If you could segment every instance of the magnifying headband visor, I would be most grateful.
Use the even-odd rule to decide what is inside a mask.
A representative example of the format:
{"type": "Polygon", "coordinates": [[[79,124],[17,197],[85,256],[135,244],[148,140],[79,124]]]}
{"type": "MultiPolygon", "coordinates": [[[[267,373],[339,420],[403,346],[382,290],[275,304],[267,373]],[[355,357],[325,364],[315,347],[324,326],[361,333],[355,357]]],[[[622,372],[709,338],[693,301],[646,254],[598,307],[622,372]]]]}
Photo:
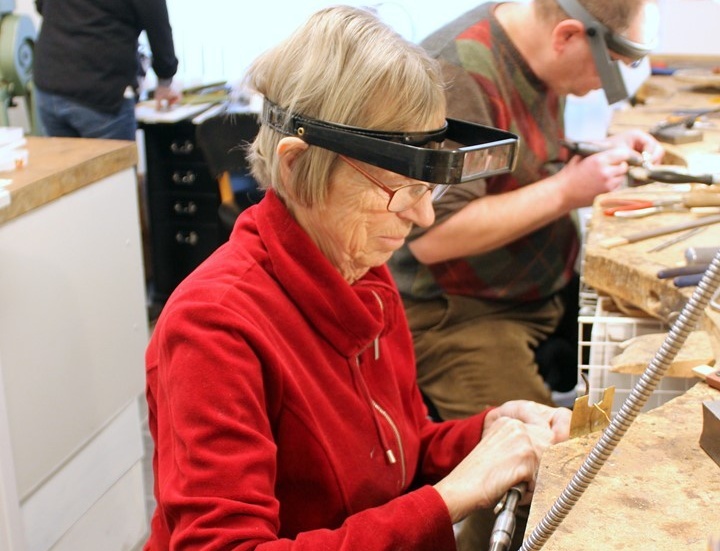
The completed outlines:
{"type": "Polygon", "coordinates": [[[626,83],[620,65],[622,61],[612,59],[609,54],[610,51],[620,56],[630,59],[634,62],[638,62],[651,53],[654,44],[640,44],[613,32],[591,14],[576,0],[557,0],[558,5],[571,17],[583,23],[595,65],[609,104],[625,99],[629,96],[626,83]]]}
{"type": "Polygon", "coordinates": [[[327,122],[290,113],[265,98],[263,108],[262,123],[284,134],[298,137],[307,143],[338,153],[416,180],[441,185],[456,184],[509,172],[514,169],[517,156],[518,136],[495,128],[448,118],[444,127],[435,130],[414,132],[394,132],[373,130],[327,122]],[[445,149],[441,146],[446,140],[456,143],[459,147],[445,149]]]}

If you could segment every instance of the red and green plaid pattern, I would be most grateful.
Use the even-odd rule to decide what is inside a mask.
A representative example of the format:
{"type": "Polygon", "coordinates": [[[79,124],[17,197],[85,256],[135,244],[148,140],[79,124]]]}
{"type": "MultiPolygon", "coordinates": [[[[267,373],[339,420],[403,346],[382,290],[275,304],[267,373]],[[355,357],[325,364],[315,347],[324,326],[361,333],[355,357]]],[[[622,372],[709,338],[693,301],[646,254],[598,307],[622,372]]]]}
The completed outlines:
{"type": "MultiPolygon", "coordinates": [[[[549,175],[548,164],[562,160],[558,141],[564,136],[563,121],[564,98],[553,93],[536,77],[492,15],[493,4],[483,4],[430,36],[423,44],[442,60],[461,66],[479,89],[471,104],[462,87],[451,84],[448,90],[448,115],[469,118],[480,123],[508,130],[520,136],[520,150],[517,168],[512,174],[493,177],[480,184],[468,184],[465,191],[448,192],[436,205],[437,222],[444,220],[466,203],[486,194],[497,194],[510,191],[537,181],[549,175]]],[[[426,266],[419,264],[405,247],[396,253],[389,263],[402,294],[417,299],[427,299],[449,294],[501,300],[532,300],[544,298],[564,287],[572,275],[578,250],[577,229],[568,215],[506,246],[488,253],[426,266]]],[[[410,239],[417,238],[424,230],[416,228],[410,239]]]]}

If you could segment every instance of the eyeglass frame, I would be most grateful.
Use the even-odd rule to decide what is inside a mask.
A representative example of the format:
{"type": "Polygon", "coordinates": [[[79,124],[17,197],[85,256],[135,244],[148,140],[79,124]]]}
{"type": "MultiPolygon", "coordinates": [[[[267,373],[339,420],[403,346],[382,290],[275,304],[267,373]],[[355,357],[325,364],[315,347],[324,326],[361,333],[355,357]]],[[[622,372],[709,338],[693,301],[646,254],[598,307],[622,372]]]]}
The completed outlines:
{"type": "Polygon", "coordinates": [[[286,135],[298,137],[309,144],[323,148],[413,179],[434,184],[451,185],[511,172],[517,163],[518,136],[506,131],[466,121],[448,118],[444,127],[428,131],[400,132],[374,130],[318,120],[289,112],[265,97],[260,122],[286,135]],[[499,159],[506,160],[501,167],[466,176],[464,162],[466,154],[485,153],[502,148],[503,154],[499,159]],[[449,149],[431,148],[425,147],[429,142],[440,144],[447,140],[461,144],[475,141],[479,133],[488,140],[472,145],[449,149]]]}
{"type": "Polygon", "coordinates": [[[420,182],[405,184],[395,189],[393,189],[388,186],[357,164],[347,156],[340,154],[339,158],[344,162],[361,174],[372,183],[388,194],[389,198],[386,206],[387,212],[398,213],[403,212],[411,209],[420,202],[427,192],[433,193],[437,187],[445,187],[437,184],[431,184],[424,182],[420,182]],[[392,209],[391,206],[393,200],[401,190],[418,186],[424,187],[425,191],[415,199],[413,203],[401,209],[392,209]]]}
{"type": "Polygon", "coordinates": [[[597,19],[577,0],[556,0],[560,8],[564,10],[570,17],[583,23],[595,65],[602,84],[608,103],[612,104],[628,98],[629,94],[620,66],[621,60],[615,60],[610,57],[610,52],[633,60],[632,67],[650,54],[655,44],[640,44],[614,32],[597,19]]]}

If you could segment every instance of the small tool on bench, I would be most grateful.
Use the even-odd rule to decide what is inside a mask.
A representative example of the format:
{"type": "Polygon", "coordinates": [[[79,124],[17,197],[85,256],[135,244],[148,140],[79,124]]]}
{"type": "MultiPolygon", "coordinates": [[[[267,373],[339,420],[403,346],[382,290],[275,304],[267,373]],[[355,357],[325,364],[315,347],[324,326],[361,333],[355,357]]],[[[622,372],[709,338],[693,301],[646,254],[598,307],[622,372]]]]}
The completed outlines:
{"type": "Polygon", "coordinates": [[[705,246],[703,247],[689,247],[685,250],[684,255],[687,264],[709,264],[720,249],[720,246],[705,246]]]}
{"type": "Polygon", "coordinates": [[[611,248],[628,244],[656,237],[694,228],[713,224],[720,223],[720,215],[710,215],[685,222],[638,232],[632,234],[607,238],[599,242],[599,245],[605,248],[611,248]]]}
{"type": "Polygon", "coordinates": [[[607,197],[600,200],[600,205],[603,209],[604,214],[610,216],[633,218],[642,217],[657,213],[669,211],[685,211],[708,214],[717,212],[720,207],[720,193],[712,192],[696,192],[674,195],[659,199],[636,197],[607,197]],[[711,211],[706,210],[707,207],[713,207],[711,211]]]}
{"type": "MultiPolygon", "coordinates": [[[[663,250],[677,243],[684,241],[697,234],[705,230],[706,226],[699,227],[693,228],[688,231],[667,240],[647,250],[648,253],[658,252],[663,250]]],[[[688,263],[691,264],[692,262],[688,263]]]]}
{"type": "Polygon", "coordinates": [[[720,390],[720,371],[715,366],[705,365],[696,366],[692,371],[696,376],[708,384],[712,388],[720,390]]]}
{"type": "Polygon", "coordinates": [[[698,142],[703,140],[703,132],[693,127],[700,118],[714,113],[720,111],[720,108],[715,108],[708,110],[695,113],[688,116],[673,120],[662,122],[658,124],[648,132],[659,141],[674,144],[678,144],[698,142]]]}
{"type": "Polygon", "coordinates": [[[673,282],[676,287],[685,287],[697,285],[705,272],[709,266],[709,264],[696,264],[658,270],[657,277],[661,279],[666,279],[673,278],[673,282]]]}

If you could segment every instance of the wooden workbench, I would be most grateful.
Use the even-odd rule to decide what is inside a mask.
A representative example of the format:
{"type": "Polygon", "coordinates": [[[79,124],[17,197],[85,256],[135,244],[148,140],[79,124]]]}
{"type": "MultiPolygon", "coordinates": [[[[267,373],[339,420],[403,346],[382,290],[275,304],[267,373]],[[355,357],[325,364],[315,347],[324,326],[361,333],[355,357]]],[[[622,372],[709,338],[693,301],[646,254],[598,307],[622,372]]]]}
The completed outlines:
{"type": "MultiPolygon", "coordinates": [[[[683,395],[637,418],[572,510],[542,548],[548,551],[601,551],[618,549],[664,551],[706,551],[709,537],[720,538],[720,468],[700,447],[698,442],[702,431],[702,401],[720,399],[720,393],[700,382],[683,395]]],[[[543,456],[526,533],[526,538],[542,519],[577,471],[601,434],[597,432],[550,447],[543,456]]]]}
{"type": "MultiPolygon", "coordinates": [[[[698,443],[702,428],[702,401],[720,399],[720,393],[699,382],[686,393],[646,413],[640,414],[578,502],[543,548],[552,551],[631,549],[662,551],[692,550],[706,551],[709,537],[720,538],[720,467],[700,448],[698,443]]],[[[627,219],[605,216],[600,205],[603,196],[596,201],[588,227],[583,260],[583,277],[586,284],[612,297],[622,310],[634,316],[647,315],[670,323],[686,303],[694,288],[676,288],[671,281],[657,279],[658,269],[685,264],[684,251],[689,246],[720,246],[720,224],[709,226],[691,238],[654,253],[648,250],[676,234],[666,235],[611,248],[602,245],[607,239],[683,222],[697,216],[687,213],[664,213],[645,218],[627,219]]],[[[649,129],[678,109],[709,109],[720,106],[720,90],[698,91],[669,77],[655,77],[648,84],[647,103],[615,114],[611,133],[633,128],[649,129]]],[[[530,534],[563,491],[602,434],[598,432],[551,447],[543,456],[526,534],[530,534]]],[[[704,140],[698,143],[667,146],[669,161],[674,164],[684,164],[693,172],[720,173],[720,119],[716,118],[714,128],[704,128],[704,140]]],[[[614,194],[657,198],[678,192],[667,185],[653,185],[624,189],[614,194]]],[[[707,308],[702,321],[710,333],[716,353],[720,348],[720,314],[707,308]]]]}
{"type": "MultiPolygon", "coordinates": [[[[619,300],[620,304],[636,307],[648,314],[667,322],[672,320],[690,295],[693,289],[677,289],[670,280],[658,280],[657,273],[658,269],[684,264],[684,250],[690,246],[720,246],[720,224],[709,226],[698,234],[657,253],[647,252],[653,247],[676,235],[666,235],[613,248],[606,248],[601,245],[607,238],[628,235],[641,231],[675,224],[697,217],[686,213],[664,213],[637,219],[626,219],[604,216],[599,204],[607,195],[597,198],[588,230],[583,262],[583,278],[588,285],[619,300]]],[[[646,86],[648,90],[646,104],[615,113],[610,132],[618,132],[632,128],[649,129],[672,113],[684,109],[711,109],[720,106],[720,90],[700,91],[666,76],[652,78],[646,86]]],[[[712,126],[702,127],[704,134],[702,142],[679,145],[666,145],[669,161],[686,165],[692,173],[720,173],[720,118],[715,118],[712,126]]],[[[634,197],[662,197],[670,194],[677,195],[677,190],[666,184],[654,184],[624,190],[610,194],[634,197]]],[[[700,184],[696,184],[697,189],[708,188],[700,184]]]]}
{"type": "MultiPolygon", "coordinates": [[[[599,203],[603,198],[614,197],[661,199],[678,192],[652,184],[617,192],[597,198],[589,224],[583,260],[583,277],[586,284],[614,298],[621,309],[638,309],[649,315],[670,323],[680,311],[692,293],[693,287],[677,288],[670,279],[658,279],[657,274],[660,269],[685,265],[684,251],[689,247],[720,246],[720,224],[708,225],[701,231],[682,241],[657,252],[651,252],[652,248],[683,232],[677,232],[610,248],[602,245],[609,239],[690,221],[700,217],[689,213],[662,213],[642,218],[621,218],[605,215],[599,203]]],[[[630,315],[638,315],[637,310],[630,315]]]]}
{"type": "Polygon", "coordinates": [[[117,140],[108,140],[35,137],[31,136],[26,138],[29,157],[28,166],[10,172],[0,173],[0,177],[12,179],[12,183],[7,186],[11,196],[11,204],[0,210],[0,224],[41,206],[46,205],[61,197],[122,170],[137,164],[138,157],[137,148],[133,142],[117,140]]]}

